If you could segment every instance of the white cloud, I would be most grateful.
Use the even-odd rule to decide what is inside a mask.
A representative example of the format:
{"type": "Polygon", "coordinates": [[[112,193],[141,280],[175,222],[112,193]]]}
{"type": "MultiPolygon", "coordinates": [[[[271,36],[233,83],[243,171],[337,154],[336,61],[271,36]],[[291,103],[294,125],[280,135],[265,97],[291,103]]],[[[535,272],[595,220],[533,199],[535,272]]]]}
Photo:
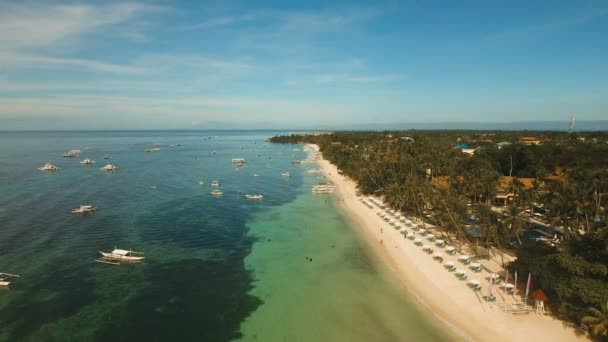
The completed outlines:
{"type": "Polygon", "coordinates": [[[0,52],[0,62],[4,66],[32,68],[80,68],[89,69],[95,71],[113,73],[126,73],[131,74],[138,73],[142,73],[146,71],[144,68],[135,66],[115,64],[96,61],[92,60],[72,58],[62,58],[10,53],[4,53],[0,52]]]}
{"type": "Polygon", "coordinates": [[[257,16],[254,14],[247,14],[249,15],[230,16],[218,17],[207,20],[196,24],[179,27],[178,30],[204,30],[208,29],[225,27],[245,22],[253,21],[257,19],[257,16]]]}
{"type": "Polygon", "coordinates": [[[132,2],[128,2],[99,6],[80,4],[69,4],[58,5],[46,4],[28,5],[0,4],[0,50],[19,50],[53,46],[77,38],[81,35],[92,32],[100,28],[123,23],[141,14],[162,11],[163,7],[132,2]]]}
{"type": "Polygon", "coordinates": [[[387,83],[401,80],[406,78],[406,76],[402,74],[365,75],[341,74],[318,74],[308,78],[293,80],[289,80],[284,83],[287,85],[294,86],[317,85],[347,85],[362,84],[387,83]]]}

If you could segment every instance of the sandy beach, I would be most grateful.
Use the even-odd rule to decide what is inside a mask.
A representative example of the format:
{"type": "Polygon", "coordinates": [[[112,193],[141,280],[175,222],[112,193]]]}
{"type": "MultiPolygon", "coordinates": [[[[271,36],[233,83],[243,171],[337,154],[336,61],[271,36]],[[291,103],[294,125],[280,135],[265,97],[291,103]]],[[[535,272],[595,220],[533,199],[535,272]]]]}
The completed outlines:
{"type": "MultiPolygon", "coordinates": [[[[488,294],[489,272],[474,273],[458,263],[455,256],[449,256],[444,252],[444,261],[452,260],[457,267],[466,269],[469,279],[465,281],[460,280],[444,268],[443,263],[434,259],[382,219],[377,214],[378,208],[369,209],[361,202],[356,194],[356,184],[338,173],[337,167],[320,157],[318,162],[322,173],[337,186],[335,194],[340,208],[354,222],[360,236],[370,247],[408,294],[420,303],[422,311],[432,312],[433,320],[442,322],[455,337],[463,340],[486,341],[580,341],[586,339],[572,328],[548,315],[538,315],[533,312],[519,315],[503,312],[497,305],[513,303],[521,298],[504,294],[500,286],[496,292],[497,302],[487,303],[482,297],[488,294]],[[477,293],[466,285],[470,279],[479,279],[483,289],[477,293]]],[[[425,240],[436,252],[441,250],[425,240]]]]}

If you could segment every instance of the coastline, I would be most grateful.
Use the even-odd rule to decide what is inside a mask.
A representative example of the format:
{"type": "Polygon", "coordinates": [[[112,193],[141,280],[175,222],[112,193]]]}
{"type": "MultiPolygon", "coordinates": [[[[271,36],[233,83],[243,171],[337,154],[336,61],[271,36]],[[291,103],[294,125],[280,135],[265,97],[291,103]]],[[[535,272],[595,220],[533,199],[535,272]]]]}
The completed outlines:
{"type": "MultiPolygon", "coordinates": [[[[530,340],[573,341],[585,340],[584,336],[579,336],[573,328],[566,326],[563,322],[548,316],[531,313],[524,315],[515,315],[504,312],[483,300],[480,293],[471,290],[466,283],[455,278],[453,274],[444,269],[441,264],[375,215],[376,210],[367,208],[357,199],[355,182],[340,175],[336,166],[322,157],[317,161],[321,171],[336,187],[337,207],[354,222],[355,229],[360,237],[370,248],[395,279],[400,287],[414,297],[422,312],[432,312],[432,319],[441,321],[447,332],[464,340],[481,341],[485,340],[502,341],[530,340]]],[[[482,292],[487,292],[487,284],[482,292]]],[[[318,146],[310,144],[317,150],[318,146]]]]}

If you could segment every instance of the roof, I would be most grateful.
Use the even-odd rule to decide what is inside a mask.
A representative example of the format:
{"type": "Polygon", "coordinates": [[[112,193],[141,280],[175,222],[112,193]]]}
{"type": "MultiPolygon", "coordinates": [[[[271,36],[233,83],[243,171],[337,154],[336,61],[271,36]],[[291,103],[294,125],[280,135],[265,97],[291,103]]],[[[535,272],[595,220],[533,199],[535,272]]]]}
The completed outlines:
{"type": "MultiPolygon", "coordinates": [[[[534,184],[536,180],[535,178],[519,178],[508,176],[501,176],[498,180],[497,191],[502,192],[509,191],[513,184],[513,182],[516,178],[523,186],[527,190],[534,188],[534,184]]],[[[541,186],[543,185],[541,181],[541,186]]]]}
{"type": "Polygon", "coordinates": [[[121,249],[114,249],[112,252],[112,254],[125,255],[129,254],[129,251],[121,249]]]}
{"type": "Polygon", "coordinates": [[[446,189],[449,187],[449,177],[447,176],[437,176],[433,178],[432,177],[431,184],[437,188],[446,189]]]}
{"type": "Polygon", "coordinates": [[[538,288],[540,289],[535,290],[531,295],[535,300],[542,301],[548,301],[548,298],[542,289],[538,288]]]}

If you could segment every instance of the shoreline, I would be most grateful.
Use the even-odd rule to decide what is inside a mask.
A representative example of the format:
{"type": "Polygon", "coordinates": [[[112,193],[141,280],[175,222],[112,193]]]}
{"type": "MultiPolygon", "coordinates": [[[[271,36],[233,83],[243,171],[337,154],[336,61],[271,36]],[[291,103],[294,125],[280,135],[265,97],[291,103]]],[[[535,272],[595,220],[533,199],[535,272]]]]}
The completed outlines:
{"type": "MultiPolygon", "coordinates": [[[[483,274],[476,275],[484,286],[481,293],[473,291],[464,282],[457,279],[454,275],[443,268],[442,264],[435,260],[378,217],[375,213],[378,209],[369,209],[357,199],[355,182],[339,174],[337,167],[321,156],[317,162],[323,175],[337,187],[335,193],[337,206],[354,225],[358,235],[374,254],[406,294],[414,299],[421,312],[427,312],[436,317],[428,317],[434,320],[439,320],[448,334],[462,339],[478,341],[490,339],[494,341],[535,340],[568,341],[580,341],[585,340],[584,336],[562,322],[549,316],[535,314],[515,315],[503,312],[492,304],[485,302],[481,296],[487,292],[488,281],[482,278],[483,274]]],[[[509,302],[510,298],[501,298],[503,302],[509,302]]],[[[497,297],[502,297],[502,293],[497,293],[497,297]]],[[[317,149],[318,145],[310,145],[317,149]]]]}

